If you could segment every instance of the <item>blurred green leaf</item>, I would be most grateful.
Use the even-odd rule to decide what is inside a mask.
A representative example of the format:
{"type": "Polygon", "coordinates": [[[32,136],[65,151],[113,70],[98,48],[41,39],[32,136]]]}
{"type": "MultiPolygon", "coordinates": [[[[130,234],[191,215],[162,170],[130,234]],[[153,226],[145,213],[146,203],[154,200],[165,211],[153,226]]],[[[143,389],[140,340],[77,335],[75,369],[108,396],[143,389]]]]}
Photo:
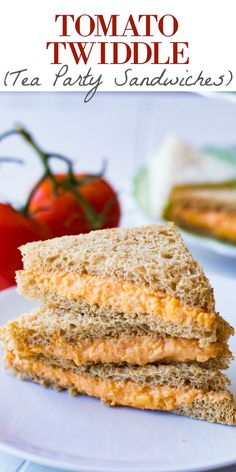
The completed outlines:
{"type": "Polygon", "coordinates": [[[221,147],[207,146],[202,149],[203,151],[212,155],[220,159],[228,162],[232,164],[236,165],[236,144],[235,146],[223,147],[221,147]]]}
{"type": "Polygon", "coordinates": [[[148,213],[149,208],[148,193],[149,195],[148,188],[148,172],[145,166],[139,170],[134,178],[133,194],[135,199],[137,202],[139,207],[146,213],[148,213]]]}

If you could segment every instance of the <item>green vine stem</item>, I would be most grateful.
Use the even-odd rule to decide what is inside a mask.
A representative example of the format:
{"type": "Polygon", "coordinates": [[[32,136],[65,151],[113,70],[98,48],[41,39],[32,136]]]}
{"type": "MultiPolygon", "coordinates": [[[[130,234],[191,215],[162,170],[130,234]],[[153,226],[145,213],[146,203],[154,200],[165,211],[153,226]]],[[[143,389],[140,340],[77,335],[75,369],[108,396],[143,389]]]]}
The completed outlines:
{"type": "MultiPolygon", "coordinates": [[[[80,186],[85,184],[94,182],[103,176],[104,169],[99,174],[77,178],[74,172],[72,161],[64,155],[57,153],[45,152],[36,142],[32,136],[24,127],[17,125],[14,129],[6,132],[0,135],[0,142],[4,139],[14,135],[21,136],[33,149],[40,159],[43,166],[43,173],[41,177],[32,189],[25,204],[21,210],[25,215],[29,215],[29,209],[31,201],[36,191],[45,179],[49,179],[51,182],[56,196],[61,189],[72,193],[81,207],[83,211],[89,227],[91,229],[99,229],[102,225],[107,215],[107,208],[102,214],[98,214],[87,201],[80,192],[80,186]],[[67,166],[66,178],[62,181],[58,181],[52,171],[50,166],[50,162],[53,158],[64,162],[67,166]]],[[[9,160],[17,162],[15,158],[2,158],[4,161],[9,160]]],[[[18,162],[22,160],[17,159],[18,162]]]]}

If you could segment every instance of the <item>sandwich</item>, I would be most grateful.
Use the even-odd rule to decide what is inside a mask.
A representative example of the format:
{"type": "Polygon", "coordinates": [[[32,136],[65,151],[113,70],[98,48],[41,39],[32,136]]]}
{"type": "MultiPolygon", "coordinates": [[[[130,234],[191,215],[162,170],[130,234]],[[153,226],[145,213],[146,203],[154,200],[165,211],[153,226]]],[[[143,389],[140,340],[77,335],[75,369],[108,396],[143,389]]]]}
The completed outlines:
{"type": "Polygon", "coordinates": [[[95,231],[86,235],[68,236],[47,241],[27,244],[21,248],[24,266],[17,274],[18,291],[31,300],[41,300],[41,307],[8,323],[1,330],[0,334],[5,350],[5,361],[8,367],[23,379],[30,380],[59,389],[67,389],[73,394],[81,393],[100,398],[109,405],[122,405],[151,410],[162,410],[220,423],[236,424],[236,406],[232,395],[227,389],[230,382],[222,370],[227,368],[232,357],[227,340],[234,330],[216,311],[213,291],[207,278],[190,253],[173,224],[126,229],[122,228],[95,231]]]}
{"type": "Polygon", "coordinates": [[[145,169],[136,177],[135,186],[135,195],[140,207],[150,216],[158,220],[172,221],[181,228],[196,233],[208,236],[231,243],[236,243],[236,167],[230,155],[224,159],[225,151],[214,149],[207,152],[192,148],[183,142],[175,138],[168,138],[161,146],[158,153],[150,158],[145,169]]]}
{"type": "Polygon", "coordinates": [[[164,218],[175,222],[178,226],[190,231],[215,237],[232,243],[236,243],[236,180],[225,182],[220,184],[184,185],[174,186],[170,195],[169,202],[163,213],[164,218]]]}

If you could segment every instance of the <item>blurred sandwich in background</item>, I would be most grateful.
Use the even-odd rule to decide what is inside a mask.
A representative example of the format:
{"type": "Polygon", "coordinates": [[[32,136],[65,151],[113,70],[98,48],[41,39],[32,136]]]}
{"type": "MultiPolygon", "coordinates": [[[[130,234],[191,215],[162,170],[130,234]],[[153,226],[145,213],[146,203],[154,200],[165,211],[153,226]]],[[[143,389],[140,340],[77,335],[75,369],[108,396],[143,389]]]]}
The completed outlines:
{"type": "Polygon", "coordinates": [[[178,226],[187,230],[209,236],[235,244],[236,240],[236,159],[234,160],[235,151],[231,149],[226,150],[211,148],[207,153],[194,149],[177,139],[169,137],[163,144],[156,155],[150,158],[145,168],[136,176],[134,194],[139,205],[145,213],[155,220],[169,220],[175,222],[178,226]]]}

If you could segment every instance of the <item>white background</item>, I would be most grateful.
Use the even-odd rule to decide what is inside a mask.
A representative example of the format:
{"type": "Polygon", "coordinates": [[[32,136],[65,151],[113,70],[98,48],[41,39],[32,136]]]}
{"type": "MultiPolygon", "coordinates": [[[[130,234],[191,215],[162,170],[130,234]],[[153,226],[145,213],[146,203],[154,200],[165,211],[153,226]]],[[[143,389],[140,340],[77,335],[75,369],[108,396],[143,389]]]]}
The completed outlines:
{"type": "MultiPolygon", "coordinates": [[[[77,170],[96,171],[101,169],[103,158],[107,159],[107,176],[121,193],[129,187],[136,171],[152,153],[156,151],[166,135],[173,134],[195,146],[214,145],[236,145],[236,103],[216,98],[210,99],[194,94],[185,93],[149,94],[129,94],[125,93],[113,94],[108,93],[98,94],[94,100],[88,104],[83,103],[82,94],[64,94],[60,93],[26,94],[19,93],[5,94],[1,93],[0,98],[0,132],[6,131],[16,123],[24,124],[46,150],[61,152],[75,160],[77,170]]],[[[0,196],[15,202],[22,202],[34,179],[40,175],[40,166],[37,158],[29,147],[19,137],[11,137],[0,144],[0,156],[10,155],[23,158],[25,162],[25,166],[2,165],[0,169],[0,196]]]]}
{"type": "MultiPolygon", "coordinates": [[[[55,0],[36,2],[29,0],[9,0],[0,4],[0,58],[1,62],[0,75],[0,90],[5,90],[2,81],[7,70],[15,70],[19,68],[29,68],[30,76],[38,75],[42,78],[43,86],[39,90],[53,90],[52,81],[55,72],[60,67],[50,65],[51,59],[51,53],[46,50],[46,42],[62,40],[59,36],[60,32],[59,23],[54,22],[55,14],[73,14],[77,17],[82,14],[104,14],[108,19],[110,14],[120,14],[123,27],[131,13],[135,16],[139,14],[156,14],[160,17],[166,14],[172,14],[177,17],[179,24],[179,29],[171,41],[189,41],[190,66],[168,66],[169,75],[185,74],[186,68],[196,76],[202,69],[205,75],[215,77],[220,75],[230,68],[235,74],[235,78],[228,89],[236,90],[235,19],[235,0],[228,0],[223,3],[213,0],[199,0],[195,2],[187,0],[145,0],[135,0],[115,2],[110,0],[79,0],[55,0]]],[[[104,81],[101,90],[114,90],[114,76],[121,74],[128,66],[97,66],[94,56],[88,66],[92,66],[95,76],[102,72],[104,81]]],[[[160,73],[164,66],[146,64],[139,66],[133,66],[134,75],[154,77],[160,73]]],[[[66,54],[63,57],[71,67],[72,76],[76,77],[88,70],[87,66],[74,66],[70,56],[66,54]]],[[[169,38],[165,38],[157,32],[157,36],[148,40],[169,42],[169,38]]],[[[72,41],[80,41],[80,37],[72,30],[71,37],[63,39],[72,41]]],[[[143,42],[149,39],[142,37],[137,39],[143,42]]],[[[62,85],[58,83],[57,90],[63,90],[62,85]]],[[[23,86],[19,85],[14,89],[23,90],[23,86]]],[[[135,90],[127,85],[125,89],[131,91],[135,90]]],[[[32,91],[31,87],[24,87],[25,91],[32,91]]],[[[176,85],[175,90],[184,90],[176,85]]],[[[127,40],[130,38],[118,38],[118,40],[127,40]]],[[[112,38],[99,38],[108,41],[112,38]]],[[[147,87],[141,90],[151,90],[147,87]]],[[[200,90],[199,84],[196,89],[200,90]]]]}

